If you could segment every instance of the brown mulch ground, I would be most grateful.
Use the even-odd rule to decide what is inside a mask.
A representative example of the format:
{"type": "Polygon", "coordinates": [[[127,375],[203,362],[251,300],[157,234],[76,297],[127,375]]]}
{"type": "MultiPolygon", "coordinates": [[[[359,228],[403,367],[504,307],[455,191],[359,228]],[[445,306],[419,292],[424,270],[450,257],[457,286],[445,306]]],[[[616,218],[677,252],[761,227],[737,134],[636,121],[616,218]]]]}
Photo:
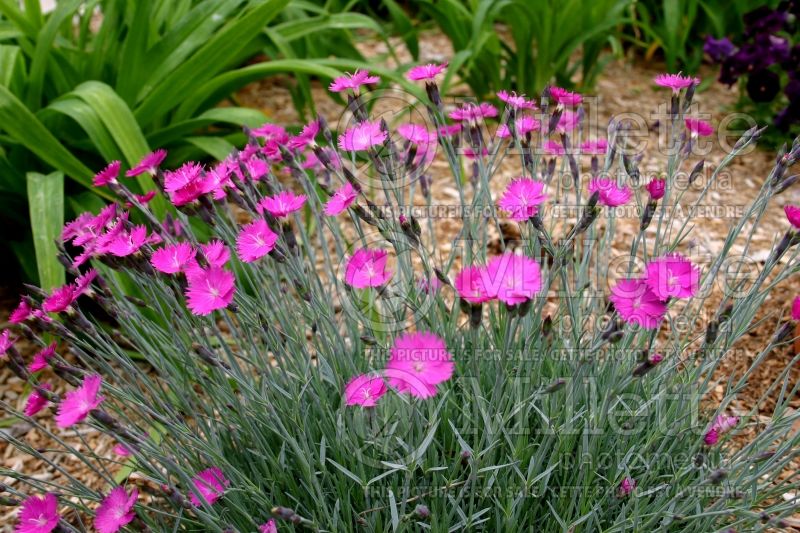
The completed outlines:
{"type": "MultiPolygon", "coordinates": [[[[667,97],[666,91],[653,89],[652,77],[664,69],[658,65],[650,66],[618,60],[607,67],[588,106],[588,116],[596,124],[605,126],[610,118],[633,112],[639,113],[650,127],[657,120],[656,113],[667,97]]],[[[742,206],[755,196],[771,166],[775,155],[764,151],[757,151],[737,160],[728,168],[730,176],[727,189],[713,191],[706,202],[719,205],[742,206]]],[[[289,77],[272,77],[248,86],[237,95],[238,104],[260,108],[277,123],[288,124],[301,122],[294,109],[288,88],[292,82],[289,77]]],[[[753,375],[746,389],[732,405],[734,412],[746,413],[793,357],[793,350],[788,348],[772,354],[753,375]]],[[[762,223],[755,240],[756,260],[764,260],[775,236],[783,233],[787,226],[782,210],[783,205],[800,203],[800,188],[793,188],[780,195],[762,223]]],[[[699,115],[717,125],[730,112],[737,97],[736,91],[714,83],[697,95],[695,100],[699,115]]],[[[776,327],[776,319],[767,321],[744,338],[736,355],[725,359],[722,372],[739,375],[750,366],[752,359],[776,327]]],[[[703,218],[690,239],[693,254],[715,255],[731,222],[729,218],[703,218]]],[[[57,480],[59,476],[40,462],[17,454],[13,448],[0,444],[0,463],[3,467],[25,472],[39,472],[44,479],[57,480]]],[[[457,197],[446,162],[437,159],[431,167],[434,203],[452,203],[457,197]]],[[[0,366],[1,399],[21,409],[28,392],[6,366],[0,366]]],[[[420,41],[420,62],[445,61],[452,55],[449,44],[443,36],[430,34],[420,41]]],[[[326,88],[318,84],[312,89],[317,109],[333,127],[341,122],[341,106],[329,97],[326,88]]],[[[115,443],[108,438],[89,429],[82,439],[68,438],[69,443],[80,449],[90,448],[99,455],[114,459],[111,450],[115,443]]],[[[665,156],[658,151],[657,133],[653,132],[648,139],[648,147],[641,165],[643,175],[660,172],[664,167],[665,156]]],[[[786,311],[798,289],[797,284],[784,284],[776,289],[764,306],[764,312],[786,311]]],[[[73,475],[93,486],[102,487],[102,481],[69,456],[53,454],[52,458],[73,475]]],[[[24,424],[14,424],[0,429],[22,435],[35,447],[47,447],[48,437],[24,424]]],[[[616,228],[620,238],[620,254],[628,254],[628,241],[634,236],[639,219],[622,219],[616,228]]],[[[434,227],[440,234],[439,241],[445,253],[459,225],[458,220],[439,220],[434,227]]],[[[515,161],[507,161],[493,185],[501,191],[511,178],[519,174],[515,161]]],[[[14,295],[5,295],[0,305],[0,323],[5,320],[8,310],[17,305],[14,295]]],[[[385,44],[367,42],[362,45],[365,54],[372,56],[385,54],[385,44]]],[[[0,507],[0,531],[11,531],[14,511],[3,514],[0,507]]],[[[414,121],[413,117],[397,117],[392,102],[376,111],[401,121],[414,121]]],[[[705,158],[710,167],[719,162],[723,153],[716,145],[715,150],[705,158]]],[[[759,405],[759,413],[767,418],[774,406],[774,400],[759,405]]],[[[51,429],[55,429],[51,417],[43,415],[40,419],[51,429]]],[[[800,372],[796,367],[792,372],[795,382],[800,376],[800,372]]],[[[702,72],[703,78],[714,78],[714,72],[702,72]]],[[[792,406],[800,409],[800,399],[794,398],[792,406]]],[[[723,391],[713,390],[710,396],[719,397],[723,391]]],[[[394,104],[403,108],[404,102],[398,99],[394,104]]],[[[9,479],[0,479],[0,483],[16,483],[9,479]]],[[[748,431],[752,434],[758,429],[754,424],[748,431]]],[[[397,43],[397,50],[403,50],[402,43],[397,43]]]]}

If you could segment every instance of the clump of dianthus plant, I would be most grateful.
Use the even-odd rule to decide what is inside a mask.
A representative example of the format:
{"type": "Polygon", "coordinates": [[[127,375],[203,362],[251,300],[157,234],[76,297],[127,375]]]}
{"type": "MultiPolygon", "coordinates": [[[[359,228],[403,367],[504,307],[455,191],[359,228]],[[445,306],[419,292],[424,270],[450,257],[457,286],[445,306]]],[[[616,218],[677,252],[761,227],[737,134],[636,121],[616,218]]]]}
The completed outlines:
{"type": "Polygon", "coordinates": [[[716,167],[708,169],[692,149],[715,129],[690,114],[697,79],[663,75],[655,83],[673,90],[661,128],[668,148],[666,169],[656,177],[643,178],[626,122],[614,119],[602,135],[589,137],[583,95],[552,86],[537,100],[505,90],[497,95],[501,107],[479,101],[450,105],[436,84],[446,66],[431,64],[410,69],[422,121],[391,124],[370,116],[366,96],[379,79],[364,70],[336,79],[329,88],[347,97],[345,120],[337,133],[320,117],[293,134],[275,123],[248,130],[249,143],[219,163],[164,168],[166,151],[158,150],[127,171],[115,160],[94,179],[120,198],[97,213],[84,213],[63,228],[60,257],[74,281],[49,291],[31,290],[22,297],[0,339],[3,363],[29,385],[24,403],[2,407],[52,439],[52,447],[34,449],[19,432],[3,432],[3,439],[43,463],[49,472],[5,471],[0,504],[15,507],[17,532],[84,531],[417,531],[742,531],[779,526],[796,510],[796,482],[797,416],[788,406],[799,385],[788,380],[789,365],[770,388],[775,407],[765,416],[756,405],[732,408],[754,368],[791,339],[800,304],[782,321],[780,305],[758,315],[773,287],[797,271],[799,208],[787,205],[788,230],[776,239],[756,275],[720,288],[718,282],[736,268],[732,254],[749,255],[760,220],[797,177],[786,175],[800,154],[798,142],[780,152],[776,164],[714,255],[700,259],[684,241],[704,220],[677,219],[675,205],[704,205],[723,167],[756,142],[762,130],[748,130],[716,167]],[[775,326],[743,376],[720,375],[719,363],[757,321],[775,326]],[[113,438],[114,451],[101,453],[82,440],[88,431],[113,438]],[[65,454],[84,464],[94,483],[62,466],[65,454]],[[152,176],[153,192],[133,191],[126,178],[152,176]],[[148,206],[159,194],[172,204],[163,218],[148,206]],[[622,232],[619,211],[633,213],[637,222],[622,232]],[[20,338],[39,347],[35,354],[21,354],[20,338]],[[699,180],[705,184],[687,196],[685,184],[699,180]],[[711,389],[722,390],[722,401],[708,401],[711,389]]]}

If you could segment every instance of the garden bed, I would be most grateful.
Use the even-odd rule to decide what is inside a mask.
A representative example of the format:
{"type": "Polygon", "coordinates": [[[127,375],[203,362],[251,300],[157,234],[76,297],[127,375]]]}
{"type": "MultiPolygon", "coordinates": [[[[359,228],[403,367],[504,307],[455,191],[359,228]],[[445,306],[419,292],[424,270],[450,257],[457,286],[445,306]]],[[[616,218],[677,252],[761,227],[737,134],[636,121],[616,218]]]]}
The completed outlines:
{"type": "MultiPolygon", "coordinates": [[[[596,89],[597,104],[589,102],[589,117],[595,108],[599,116],[591,118],[598,124],[606,124],[610,118],[631,112],[629,106],[634,100],[650,127],[656,119],[648,114],[664,103],[664,93],[651,90],[651,79],[664,68],[617,62],[608,66],[596,89]]],[[[711,192],[709,203],[724,206],[744,206],[755,196],[772,164],[774,154],[758,151],[734,162],[729,168],[729,189],[711,192]]],[[[752,331],[735,355],[726,358],[720,373],[736,375],[741,372],[773,333],[778,322],[775,313],[786,312],[797,287],[781,286],[774,290],[763,310],[764,316],[774,316],[752,331]]],[[[260,108],[278,123],[298,123],[286,85],[291,83],[290,78],[271,78],[268,82],[251,84],[236,96],[242,105],[260,108]]],[[[788,348],[773,353],[753,375],[732,407],[746,413],[793,357],[793,351],[788,348]]],[[[681,251],[690,257],[714,256],[729,228],[730,217],[701,218],[702,227],[696,227],[689,241],[689,248],[681,251]]],[[[715,125],[731,110],[736,98],[736,93],[715,83],[694,98],[700,113],[708,113],[715,125]]],[[[754,257],[755,262],[764,261],[776,238],[786,230],[787,224],[780,206],[775,205],[768,212],[756,237],[756,249],[763,251],[763,256],[754,257]]],[[[79,440],[71,430],[66,441],[85,453],[89,450],[101,457],[108,457],[107,467],[112,475],[119,467],[112,452],[114,442],[88,429],[79,440]]],[[[443,161],[436,160],[431,167],[433,202],[450,204],[457,195],[443,161]]],[[[4,467],[31,472],[41,472],[42,479],[56,475],[40,461],[28,456],[17,456],[13,448],[0,445],[0,456],[4,467]]],[[[0,369],[0,379],[5,384],[1,399],[21,407],[27,394],[21,381],[12,375],[7,367],[0,369]]],[[[313,93],[319,112],[332,124],[338,124],[340,106],[331,99],[325,87],[315,83],[313,93]]],[[[421,61],[440,61],[449,57],[450,51],[442,37],[432,35],[421,41],[421,61]]],[[[640,165],[645,182],[649,173],[664,168],[665,157],[656,150],[657,138],[655,132],[648,137],[648,148],[640,165]]],[[[53,457],[62,467],[93,486],[101,487],[106,483],[82,466],[73,456],[53,457]]],[[[639,217],[621,217],[617,224],[621,245],[618,251],[621,256],[628,253],[627,242],[635,235],[639,217]]],[[[445,250],[457,230],[455,221],[442,220],[435,227],[445,250]]],[[[35,431],[25,435],[34,448],[47,448],[49,439],[35,431]]],[[[800,189],[791,188],[778,198],[787,204],[800,202],[800,189]]],[[[504,163],[502,175],[508,179],[520,173],[515,161],[504,163]]],[[[706,165],[714,167],[724,154],[716,145],[706,165]]],[[[15,295],[4,295],[3,309],[8,310],[16,304],[15,295]]],[[[29,429],[23,424],[15,424],[3,430],[24,434],[29,429]]],[[[772,402],[758,406],[765,417],[769,416],[772,402]]],[[[492,183],[496,192],[504,189],[509,179],[492,183]]],[[[11,524],[13,512],[0,517],[0,524],[11,524]]],[[[368,51],[373,54],[383,53],[379,46],[368,51]]],[[[800,409],[800,399],[794,398],[792,406],[800,409]]],[[[722,395],[722,390],[710,390],[711,396],[722,395]]],[[[714,72],[703,72],[706,78],[714,77],[714,72]]],[[[712,307],[718,302],[712,297],[708,303],[712,307]]],[[[44,422],[53,428],[52,419],[44,422]]],[[[793,369],[794,380],[800,373],[793,369]]],[[[755,424],[750,430],[757,431],[755,424]]]]}

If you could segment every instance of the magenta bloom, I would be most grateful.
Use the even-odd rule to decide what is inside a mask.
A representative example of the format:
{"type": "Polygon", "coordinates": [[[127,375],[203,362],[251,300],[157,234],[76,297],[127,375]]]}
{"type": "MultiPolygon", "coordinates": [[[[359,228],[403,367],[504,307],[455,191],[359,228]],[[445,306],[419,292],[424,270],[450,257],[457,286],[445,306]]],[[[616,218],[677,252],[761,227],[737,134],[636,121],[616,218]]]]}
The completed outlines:
{"type": "Polygon", "coordinates": [[[294,212],[302,208],[307,198],[305,195],[296,195],[290,191],[282,191],[274,196],[262,198],[258,205],[260,212],[267,211],[272,215],[276,217],[285,217],[294,212]]]}
{"type": "Polygon", "coordinates": [[[263,257],[273,250],[278,240],[278,235],[272,231],[264,220],[260,219],[243,226],[237,238],[237,252],[240,258],[244,262],[253,262],[263,257]]]}
{"type": "Polygon", "coordinates": [[[142,205],[146,205],[150,203],[150,201],[157,195],[157,191],[153,190],[143,194],[135,194],[134,196],[137,202],[142,205]]]}
{"type": "Polygon", "coordinates": [[[792,319],[796,321],[800,321],[800,296],[798,296],[793,299],[791,314],[792,319]]]}
{"type": "Polygon", "coordinates": [[[646,265],[646,283],[652,292],[664,302],[670,297],[681,298],[691,298],[697,291],[699,286],[700,272],[699,268],[695,266],[685,257],[677,253],[654,259],[646,265]]]}
{"type": "Polygon", "coordinates": [[[314,145],[316,137],[320,131],[320,124],[319,120],[314,120],[304,126],[300,133],[289,140],[288,145],[291,149],[301,150],[310,145],[314,145]]]}
{"type": "Polygon", "coordinates": [[[84,294],[90,293],[92,292],[91,285],[98,276],[96,269],[90,268],[85,273],[78,276],[74,282],[76,298],[84,294]]]}
{"type": "Polygon", "coordinates": [[[509,305],[518,305],[534,298],[542,288],[541,271],[539,264],[535,261],[525,256],[508,253],[494,257],[488,264],[486,268],[487,278],[484,282],[490,295],[509,305]]]}
{"type": "Polygon", "coordinates": [[[659,74],[654,79],[655,84],[667,88],[672,89],[673,93],[677,95],[680,91],[693,85],[698,85],[700,82],[699,78],[694,78],[677,73],[679,74],[659,74]]]}
{"type": "Polygon", "coordinates": [[[366,121],[348,129],[338,137],[338,145],[340,149],[348,151],[362,151],[381,144],[387,139],[388,133],[381,128],[381,124],[376,121],[374,122],[366,121]]]}
{"type": "Polygon", "coordinates": [[[544,191],[544,183],[528,178],[520,177],[512,181],[497,204],[499,208],[510,213],[510,218],[515,221],[519,222],[528,220],[538,212],[538,206],[547,200],[547,196],[544,191]]]}
{"type": "MultiPolygon", "coordinates": [[[[36,389],[28,396],[24,410],[24,414],[29,417],[34,416],[40,412],[48,403],[47,397],[40,393],[38,389],[36,389]]],[[[52,385],[49,383],[45,383],[40,386],[41,389],[48,390],[52,390],[52,385]]]]}
{"type": "Polygon", "coordinates": [[[650,196],[653,200],[658,200],[664,197],[665,191],[666,183],[664,179],[656,179],[651,180],[646,186],[647,191],[649,192],[650,196]]]}
{"type": "Polygon", "coordinates": [[[414,144],[426,144],[436,142],[437,136],[435,132],[431,132],[423,125],[410,123],[406,123],[397,127],[398,134],[405,139],[414,144]]]}
{"type": "Polygon", "coordinates": [[[548,140],[543,143],[543,150],[546,155],[557,156],[562,156],[566,153],[564,148],[562,144],[552,140],[548,140]]]}
{"type": "Polygon", "coordinates": [[[353,74],[345,73],[345,75],[340,77],[335,78],[329,86],[329,90],[332,92],[341,92],[349,89],[355,92],[363,85],[379,83],[380,79],[378,76],[371,76],[367,70],[356,70],[353,74]]]}
{"type": "Polygon", "coordinates": [[[433,295],[438,292],[442,285],[441,281],[435,276],[428,278],[422,277],[417,280],[417,287],[419,291],[426,294],[433,295]]]}
{"type": "Polygon", "coordinates": [[[43,497],[31,496],[25,499],[20,506],[19,517],[19,521],[15,529],[15,533],[49,533],[57,527],[60,517],[57,511],[58,503],[57,497],[53,494],[47,493],[43,497]]]}
{"type": "Polygon", "coordinates": [[[582,102],[582,96],[578,93],[567,90],[563,88],[554,86],[550,88],[550,97],[560,106],[579,106],[582,102]]]}
{"type": "Polygon", "coordinates": [[[434,81],[436,77],[447,69],[447,63],[439,64],[430,63],[425,65],[419,65],[411,68],[406,74],[407,79],[414,81],[434,81]]]}
{"type": "Polygon", "coordinates": [[[450,112],[449,116],[452,120],[463,121],[477,122],[483,119],[496,117],[498,113],[497,107],[485,102],[478,105],[479,104],[468,103],[450,112]]]}
{"type": "Polygon", "coordinates": [[[720,438],[720,435],[717,429],[711,428],[705,433],[703,438],[704,440],[704,444],[708,446],[713,446],[717,444],[720,438]]]}
{"type": "Polygon", "coordinates": [[[258,526],[259,530],[259,533],[277,533],[277,528],[276,523],[274,519],[270,519],[269,521],[262,525],[258,526]]]}
{"type": "Polygon", "coordinates": [[[168,245],[155,251],[150,258],[150,262],[155,269],[163,273],[170,274],[174,274],[182,271],[195,257],[195,251],[190,243],[186,242],[182,242],[174,244],[168,245]]]}
{"type": "Polygon", "coordinates": [[[363,248],[355,251],[347,263],[345,275],[345,282],[349,285],[356,288],[378,287],[387,283],[392,278],[392,272],[385,267],[388,259],[388,253],[384,250],[372,250],[363,248]]]}
{"type": "Polygon", "coordinates": [[[614,207],[626,204],[630,199],[632,195],[631,189],[624,185],[619,186],[614,179],[596,178],[589,181],[588,190],[590,195],[599,192],[599,202],[603,205],[614,207]]]}
{"type": "Polygon", "coordinates": [[[110,183],[116,183],[119,173],[121,165],[121,161],[115,160],[102,170],[95,175],[93,179],[93,186],[98,187],[107,185],[110,183]]]}
{"type": "Polygon", "coordinates": [[[221,240],[216,239],[200,245],[201,250],[206,260],[211,266],[222,267],[227,263],[230,258],[230,252],[228,248],[221,240]]]}
{"type": "Polygon", "coordinates": [[[201,196],[213,191],[217,181],[210,175],[206,174],[203,168],[200,164],[192,162],[187,162],[176,170],[166,172],[164,176],[164,187],[169,196],[172,203],[176,206],[182,206],[195,201],[201,196]]]}
{"type": "Polygon", "coordinates": [[[29,319],[32,315],[33,309],[28,302],[26,298],[21,298],[19,303],[17,307],[13,310],[9,316],[9,322],[13,324],[20,324],[24,322],[29,319]]]}
{"type": "Polygon", "coordinates": [[[128,457],[132,455],[131,451],[126,445],[118,443],[112,448],[113,453],[121,457],[128,457]]]}
{"type": "Polygon", "coordinates": [[[35,354],[28,366],[28,370],[33,373],[42,370],[48,366],[49,360],[55,355],[56,343],[55,341],[35,354]]]}
{"type": "MultiPolygon", "coordinates": [[[[514,124],[515,130],[518,136],[523,136],[531,132],[539,130],[541,126],[541,122],[539,120],[529,116],[521,116],[523,117],[518,117],[514,124]]],[[[501,138],[506,138],[512,136],[509,127],[505,124],[501,124],[496,131],[496,135],[501,138]]]]}
{"type": "Polygon", "coordinates": [[[535,103],[524,96],[526,95],[519,95],[513,91],[510,92],[502,90],[497,93],[498,98],[505,103],[509,107],[515,109],[535,109],[536,107],[535,103]]]}
{"type": "Polygon", "coordinates": [[[0,358],[4,357],[15,341],[15,340],[11,339],[10,334],[10,330],[3,330],[2,334],[0,334],[0,358]]]}
{"type": "Polygon", "coordinates": [[[80,275],[76,278],[74,283],[76,298],[84,294],[91,293],[92,291],[91,285],[98,276],[97,270],[93,268],[89,268],[85,273],[80,275]]]}
{"type": "Polygon", "coordinates": [[[407,392],[415,397],[426,398],[434,396],[437,391],[437,385],[451,379],[455,365],[443,339],[429,332],[404,333],[395,340],[390,352],[390,358],[387,364],[385,372],[390,384],[400,392],[407,392]]]}
{"type": "Polygon", "coordinates": [[[792,205],[788,205],[784,207],[784,211],[788,221],[790,222],[793,227],[800,229],[800,207],[792,205]]]}
{"type": "Polygon", "coordinates": [[[77,298],[78,296],[75,292],[74,286],[70,284],[67,284],[54,290],[42,303],[42,308],[45,312],[52,313],[59,313],[68,309],[77,298]]]}
{"type": "Polygon", "coordinates": [[[461,270],[454,280],[454,286],[460,298],[472,304],[478,304],[491,299],[492,297],[485,284],[488,277],[485,267],[475,266],[470,266],[461,270]]]}
{"type": "Polygon", "coordinates": [[[712,135],[714,130],[712,125],[705,121],[699,119],[689,118],[685,118],[685,123],[686,127],[690,132],[692,137],[703,136],[708,136],[712,135]]]}
{"type": "Polygon", "coordinates": [[[196,506],[201,506],[204,500],[211,506],[223,495],[226,488],[230,485],[230,481],[226,479],[221,469],[217,467],[213,467],[202,471],[192,478],[194,489],[189,495],[191,502],[196,506]]]}
{"type": "Polygon", "coordinates": [[[643,279],[621,279],[611,290],[610,300],[614,305],[616,310],[625,321],[631,324],[636,324],[645,329],[657,329],[667,310],[666,304],[662,301],[651,290],[643,279]]]}
{"type": "Polygon", "coordinates": [[[126,172],[126,177],[132,177],[147,173],[154,176],[157,172],[160,165],[166,157],[167,153],[166,150],[159,149],[147,155],[139,162],[139,164],[126,172]]]}
{"type": "Polygon", "coordinates": [[[128,496],[123,486],[118,486],[111,490],[101,503],[96,512],[94,520],[94,524],[99,533],[115,533],[128,524],[135,518],[134,506],[138,497],[138,491],[135,487],[128,496]]]}
{"type": "MultiPolygon", "coordinates": [[[[462,152],[464,156],[468,159],[473,160],[479,157],[475,151],[470,147],[465,147],[462,152]]],[[[488,150],[485,146],[480,152],[480,156],[485,157],[489,154],[488,150]]]]}
{"type": "Polygon", "coordinates": [[[349,182],[347,182],[333,194],[324,207],[324,214],[330,216],[338,215],[344,211],[354,202],[358,195],[358,193],[349,182]]]}
{"type": "Polygon", "coordinates": [[[618,497],[624,497],[629,495],[633,492],[637,485],[636,481],[632,477],[626,476],[621,482],[618,488],[618,497]]]}
{"type": "Polygon", "coordinates": [[[136,253],[144,244],[148,242],[147,227],[143,225],[138,225],[133,227],[130,231],[122,230],[112,239],[103,246],[102,251],[106,252],[118,257],[125,257],[136,253]]]}
{"type": "Polygon", "coordinates": [[[443,125],[438,128],[438,133],[443,137],[449,137],[447,138],[453,137],[459,134],[462,130],[462,126],[459,124],[455,124],[451,125],[443,125]]]}
{"type": "Polygon", "coordinates": [[[269,173],[269,163],[259,157],[252,157],[243,163],[245,169],[252,179],[258,181],[269,173]]]}
{"type": "Polygon", "coordinates": [[[603,155],[606,153],[608,145],[607,140],[602,138],[600,139],[590,140],[586,141],[580,145],[581,153],[588,155],[603,155]]]}
{"type": "Polygon", "coordinates": [[[730,416],[722,414],[715,418],[704,435],[704,442],[708,447],[717,444],[722,435],[726,433],[738,424],[739,418],[735,416],[730,416]]]}
{"type": "Polygon", "coordinates": [[[77,389],[67,392],[65,398],[60,402],[56,419],[58,427],[63,428],[67,428],[84,420],[92,410],[96,408],[104,401],[104,397],[98,395],[102,382],[102,377],[98,375],[86,376],[82,383],[77,389]]]}
{"type": "Polygon", "coordinates": [[[387,387],[383,377],[378,375],[362,374],[351,379],[347,384],[344,391],[345,403],[347,406],[360,405],[363,407],[372,407],[376,406],[378,401],[387,391],[387,387]]]}
{"type": "Polygon", "coordinates": [[[580,115],[576,112],[568,110],[564,110],[561,114],[555,129],[556,132],[563,134],[573,131],[578,125],[580,121],[580,115]]]}
{"type": "Polygon", "coordinates": [[[275,141],[277,144],[282,145],[287,143],[289,139],[289,135],[284,127],[277,124],[267,123],[251,130],[250,134],[255,137],[263,138],[267,141],[275,141]]]}
{"type": "MultiPolygon", "coordinates": [[[[306,158],[300,166],[304,169],[321,170],[325,169],[325,165],[314,152],[311,152],[306,155],[306,158]]],[[[337,152],[332,147],[327,146],[322,148],[322,151],[330,162],[330,165],[337,169],[341,168],[342,164],[337,152]]]]}
{"type": "Polygon", "coordinates": [[[207,269],[196,269],[188,279],[188,287],[186,291],[187,305],[191,312],[196,315],[205,316],[216,310],[226,308],[233,300],[235,289],[235,277],[233,273],[222,268],[212,266],[207,269]]]}

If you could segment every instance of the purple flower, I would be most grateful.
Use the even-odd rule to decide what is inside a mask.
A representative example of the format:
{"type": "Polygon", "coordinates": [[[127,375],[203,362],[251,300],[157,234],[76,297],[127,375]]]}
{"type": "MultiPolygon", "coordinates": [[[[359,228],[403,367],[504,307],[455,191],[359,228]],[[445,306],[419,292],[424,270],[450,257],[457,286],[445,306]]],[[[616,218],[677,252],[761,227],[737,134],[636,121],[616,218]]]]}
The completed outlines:
{"type": "Polygon", "coordinates": [[[703,50],[713,61],[718,63],[721,62],[728,57],[734,52],[735,47],[731,41],[726,37],[720,39],[716,39],[710,36],[708,36],[704,45],[703,50]]]}
{"type": "Polygon", "coordinates": [[[745,25],[745,35],[751,36],[761,33],[775,33],[784,29],[788,22],[788,13],[778,10],[773,10],[766,6],[762,6],[747,13],[742,17],[745,25]]]}
{"type": "Polygon", "coordinates": [[[746,87],[748,95],[755,102],[763,103],[772,101],[780,91],[780,78],[776,73],[765,69],[751,74],[748,79],[746,87]]]}

